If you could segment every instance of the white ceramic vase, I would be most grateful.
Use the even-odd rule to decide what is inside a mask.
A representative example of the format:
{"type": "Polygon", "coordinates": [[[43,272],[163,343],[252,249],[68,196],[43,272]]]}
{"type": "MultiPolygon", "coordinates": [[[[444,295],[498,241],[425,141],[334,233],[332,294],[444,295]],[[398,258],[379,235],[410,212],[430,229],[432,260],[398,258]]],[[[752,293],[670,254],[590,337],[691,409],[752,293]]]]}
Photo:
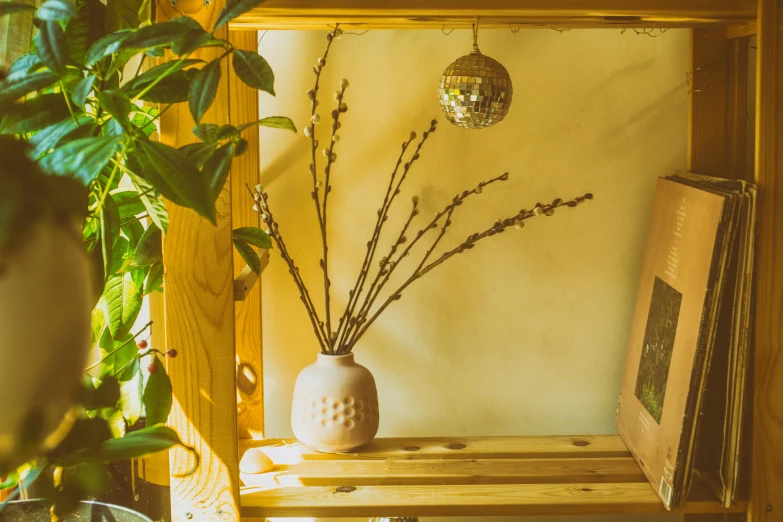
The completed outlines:
{"type": "Polygon", "coordinates": [[[297,439],[310,448],[320,452],[347,452],[370,441],[377,433],[379,420],[377,388],[373,376],[367,368],[356,363],[352,353],[345,355],[333,355],[319,354],[315,363],[303,369],[296,380],[292,408],[292,428],[297,439]]]}

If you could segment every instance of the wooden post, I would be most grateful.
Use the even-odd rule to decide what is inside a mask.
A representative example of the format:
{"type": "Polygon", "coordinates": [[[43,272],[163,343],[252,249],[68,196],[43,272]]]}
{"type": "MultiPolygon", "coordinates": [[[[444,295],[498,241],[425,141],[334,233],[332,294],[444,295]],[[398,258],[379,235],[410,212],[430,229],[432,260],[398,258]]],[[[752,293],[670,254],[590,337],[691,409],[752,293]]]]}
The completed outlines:
{"type": "Polygon", "coordinates": [[[780,28],[783,21],[783,6],[776,0],[759,0],[758,5],[755,177],[760,189],[759,246],[757,268],[756,326],[752,477],[749,517],[752,522],[783,522],[783,319],[783,206],[783,32],[780,28]]]}
{"type": "Polygon", "coordinates": [[[725,38],[725,31],[720,28],[691,29],[691,56],[689,90],[689,123],[688,170],[701,174],[726,177],[726,169],[724,153],[726,147],[726,92],[727,80],[726,67],[727,63],[726,56],[727,42],[725,38]]]}
{"type": "MultiPolygon", "coordinates": [[[[235,302],[238,414],[238,438],[264,438],[264,409],[261,319],[261,285],[259,280],[242,300],[235,302]]],[[[234,228],[260,225],[259,215],[253,211],[253,202],[245,186],[255,187],[260,182],[259,131],[256,125],[244,131],[243,135],[248,141],[248,151],[234,160],[231,179],[232,195],[232,215],[234,228]]],[[[230,121],[234,126],[259,120],[259,92],[247,86],[232,74],[229,81],[231,101],[230,108],[230,121]]],[[[228,38],[235,47],[256,52],[258,44],[256,31],[232,31],[228,38]]],[[[246,265],[239,255],[234,255],[234,276],[238,277],[246,265]]]]}
{"type": "MultiPolygon", "coordinates": [[[[33,35],[33,11],[24,11],[5,16],[0,17],[0,70],[2,70],[10,65],[14,61],[21,56],[29,52],[33,35]]],[[[18,0],[24,3],[31,5],[39,5],[33,0],[18,0]]]]}
{"type": "Polygon", "coordinates": [[[726,148],[726,163],[725,172],[727,177],[752,181],[753,173],[748,171],[746,160],[746,135],[748,92],[748,38],[738,38],[727,41],[726,96],[726,136],[725,140],[726,148]]]}
{"type": "MultiPolygon", "coordinates": [[[[194,447],[201,457],[201,465],[192,476],[181,476],[194,464],[184,451],[174,449],[171,453],[171,497],[173,522],[225,520],[235,522],[240,516],[237,449],[233,285],[233,259],[230,182],[217,200],[217,227],[197,216],[195,212],[168,203],[170,222],[164,242],[165,328],[167,348],[177,348],[180,355],[168,365],[175,401],[168,421],[187,445],[194,447]]],[[[207,28],[212,27],[225,1],[181,0],[177,3],[158,2],[158,19],[163,20],[187,14],[207,28]]],[[[178,104],[167,111],[161,119],[161,141],[174,146],[180,146],[196,140],[191,131],[194,124],[186,104],[178,104]]],[[[228,61],[221,62],[221,80],[213,106],[202,120],[218,124],[229,124],[228,61]]],[[[223,49],[216,47],[199,51],[195,57],[209,61],[219,56],[223,49]]],[[[219,38],[229,38],[225,25],[215,35],[219,38]]]]}

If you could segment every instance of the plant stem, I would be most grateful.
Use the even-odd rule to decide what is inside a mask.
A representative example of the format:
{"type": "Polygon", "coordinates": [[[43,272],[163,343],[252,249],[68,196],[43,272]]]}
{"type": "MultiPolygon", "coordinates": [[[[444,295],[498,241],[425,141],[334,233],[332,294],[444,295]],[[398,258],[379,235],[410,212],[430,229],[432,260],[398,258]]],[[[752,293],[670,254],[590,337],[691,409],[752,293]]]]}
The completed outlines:
{"type": "MultiPolygon", "coordinates": [[[[128,199],[123,202],[107,208],[118,208],[131,202],[134,201],[155,190],[153,186],[151,188],[139,193],[135,196],[128,199]]],[[[119,168],[125,172],[130,172],[129,170],[125,169],[119,164],[119,168]]],[[[116,162],[116,160],[111,160],[118,164],[120,162],[116,162]]]]}
{"type": "Polygon", "coordinates": [[[71,101],[66,91],[62,80],[60,80],[61,91],[64,97],[67,107],[72,118],[77,127],[79,126],[79,122],[75,115],[71,101]]]}
{"type": "MultiPolygon", "coordinates": [[[[105,188],[102,193],[95,211],[94,212],[95,214],[99,214],[102,208],[106,198],[111,188],[111,185],[118,170],[119,170],[120,164],[118,161],[114,160],[114,166],[112,170],[105,188]]],[[[128,145],[127,141],[123,143],[122,151],[121,149],[120,154],[120,158],[124,157],[127,151],[128,145]]]]}
{"type": "MultiPolygon", "coordinates": [[[[326,232],[326,205],[328,190],[328,166],[326,172],[326,185],[324,189],[323,210],[319,195],[319,189],[317,177],[317,143],[314,119],[318,103],[317,99],[321,74],[323,68],[319,63],[315,70],[316,77],[313,89],[313,96],[311,100],[311,119],[309,125],[312,130],[310,134],[311,144],[311,162],[310,169],[312,177],[313,187],[312,197],[316,207],[318,223],[322,241],[323,257],[321,266],[324,280],[326,329],[327,333],[326,342],[329,353],[334,353],[334,341],[332,337],[330,301],[330,284],[328,276],[328,250],[326,232]]],[[[339,26],[339,23],[327,39],[327,45],[322,59],[326,60],[332,43],[335,39],[335,35],[339,26]]],[[[331,149],[327,162],[331,159],[331,149]]]]}
{"type": "Polygon", "coordinates": [[[172,64],[172,66],[165,71],[159,76],[138,93],[131,101],[137,101],[147,93],[153,88],[161,81],[169,75],[177,70],[182,63],[190,56],[190,52],[182,58],[172,64]]]}
{"type": "Polygon", "coordinates": [[[101,359],[95,363],[87,367],[84,371],[88,371],[100,365],[100,364],[126,346],[150,327],[154,323],[151,321],[144,326],[135,334],[121,345],[113,350],[107,354],[101,359]]]}
{"type": "MultiPolygon", "coordinates": [[[[300,299],[303,303],[310,319],[321,348],[322,353],[329,353],[327,344],[328,338],[323,329],[323,326],[319,319],[317,312],[307,289],[299,274],[299,270],[289,253],[268,205],[268,195],[262,191],[259,195],[263,203],[263,210],[259,208],[262,219],[269,227],[269,235],[277,245],[280,252],[281,256],[288,266],[290,273],[300,294],[300,299]]],[[[252,191],[248,185],[245,186],[256,204],[261,208],[262,202],[256,200],[252,191]]]]}
{"type": "Polygon", "coordinates": [[[120,224],[120,228],[124,227],[134,222],[136,222],[149,217],[149,215],[145,213],[145,214],[132,218],[127,221],[120,224]]]}

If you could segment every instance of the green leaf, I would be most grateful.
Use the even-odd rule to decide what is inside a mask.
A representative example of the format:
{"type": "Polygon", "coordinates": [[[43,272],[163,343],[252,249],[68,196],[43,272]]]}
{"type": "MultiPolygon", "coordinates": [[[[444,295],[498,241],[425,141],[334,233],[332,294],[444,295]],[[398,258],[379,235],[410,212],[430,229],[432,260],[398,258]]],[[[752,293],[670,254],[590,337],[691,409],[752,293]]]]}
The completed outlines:
{"type": "Polygon", "coordinates": [[[85,107],[86,100],[93,88],[94,83],[96,79],[95,75],[90,74],[79,82],[71,94],[71,98],[74,104],[81,109],[85,107]]]}
{"type": "MultiPolygon", "coordinates": [[[[178,71],[166,77],[139,98],[144,101],[152,103],[165,104],[179,103],[188,101],[188,94],[189,86],[196,71],[188,70],[186,71],[178,71]]],[[[137,92],[142,91],[139,88],[137,92]]]]}
{"type": "Polygon", "coordinates": [[[169,414],[172,404],[172,388],[170,380],[166,373],[165,369],[156,356],[153,356],[154,361],[153,363],[158,370],[154,373],[150,373],[147,383],[144,390],[143,400],[146,416],[146,424],[149,426],[165,423],[169,414]]]}
{"type": "Polygon", "coordinates": [[[30,142],[34,147],[27,156],[33,159],[37,159],[43,154],[48,152],[58,145],[65,137],[78,139],[79,133],[84,132],[90,133],[97,127],[91,123],[93,118],[86,116],[80,116],[77,120],[80,126],[70,117],[49,126],[41,130],[31,137],[30,142]]]}
{"type": "Polygon", "coordinates": [[[187,32],[180,38],[172,43],[171,48],[173,53],[179,56],[184,56],[194,51],[212,39],[211,35],[199,27],[198,29],[192,29],[187,32]]]}
{"type": "Polygon", "coordinates": [[[264,231],[257,227],[242,227],[233,230],[233,238],[243,241],[257,247],[265,249],[272,248],[272,240],[264,231]]]}
{"type": "Polygon", "coordinates": [[[36,9],[34,5],[26,4],[18,2],[10,1],[0,1],[0,16],[8,15],[17,12],[19,12],[36,9]]]}
{"type": "MultiPolygon", "coordinates": [[[[140,367],[138,356],[133,361],[123,377],[129,377],[120,381],[120,386],[121,392],[118,406],[129,426],[135,424],[141,416],[142,412],[143,376],[140,367]]],[[[113,441],[118,439],[109,439],[113,441]]]]}
{"type": "Polygon", "coordinates": [[[146,229],[135,250],[132,262],[133,266],[149,266],[162,261],[163,256],[162,251],[162,235],[160,229],[153,225],[146,229]]]}
{"type": "Polygon", "coordinates": [[[50,86],[58,80],[58,76],[51,72],[38,72],[27,75],[6,80],[0,83],[0,106],[11,103],[24,96],[30,93],[50,86]]]}
{"type": "Polygon", "coordinates": [[[113,376],[117,371],[126,366],[138,356],[138,349],[135,343],[131,340],[131,336],[128,334],[115,340],[112,336],[108,328],[104,328],[99,339],[99,346],[101,359],[103,359],[100,366],[100,377],[113,376]]]}
{"type": "Polygon", "coordinates": [[[34,72],[41,67],[40,61],[39,61],[37,56],[33,53],[29,53],[15,60],[8,69],[5,81],[9,82],[24,78],[29,74],[34,72]]]}
{"type": "Polygon", "coordinates": [[[38,9],[36,12],[36,17],[42,20],[54,22],[68,20],[77,15],[77,9],[75,4],[70,0],[46,0],[38,9]]]}
{"type": "Polygon", "coordinates": [[[189,100],[189,108],[195,122],[199,123],[203,115],[209,108],[213,102],[217,91],[219,81],[221,76],[220,60],[219,58],[212,61],[194,75],[188,94],[189,100]]]}
{"type": "Polygon", "coordinates": [[[69,21],[65,32],[71,58],[78,63],[83,63],[86,53],[93,44],[105,35],[104,23],[106,11],[104,4],[99,0],[77,0],[77,14],[69,21]]]}
{"type": "Polygon", "coordinates": [[[236,74],[243,83],[253,88],[275,95],[274,88],[274,75],[272,69],[265,59],[255,52],[237,49],[233,54],[233,67],[236,74]]]}
{"type": "Polygon", "coordinates": [[[253,248],[244,241],[237,239],[233,239],[233,243],[240,255],[256,274],[260,274],[261,270],[261,263],[258,255],[253,248]]]}
{"type": "Polygon", "coordinates": [[[126,30],[119,32],[113,32],[101,38],[92,45],[87,52],[84,58],[84,65],[89,68],[105,56],[115,53],[120,49],[124,40],[132,34],[132,30],[126,30]]]}
{"type": "Polygon", "coordinates": [[[240,15],[260,5],[265,0],[229,0],[222,10],[215,24],[214,29],[217,29],[240,15]]]}
{"type": "Polygon", "coordinates": [[[123,40],[120,48],[127,49],[144,49],[162,46],[168,46],[174,41],[178,39],[190,30],[185,24],[169,21],[142,27],[123,40]]]}
{"type": "Polygon", "coordinates": [[[139,196],[139,193],[134,190],[120,190],[111,194],[119,213],[122,222],[145,212],[145,208],[139,196]]]}
{"type": "Polygon", "coordinates": [[[203,142],[213,143],[218,141],[217,134],[219,127],[217,124],[211,123],[203,123],[196,126],[192,129],[193,134],[199,139],[203,142]]]}
{"type": "Polygon", "coordinates": [[[193,473],[199,464],[198,454],[191,448],[183,444],[173,430],[165,426],[156,425],[127,433],[124,437],[105,440],[100,449],[100,455],[105,460],[125,460],[139,458],[148,454],[168,449],[178,445],[182,446],[192,454],[196,461],[194,468],[189,474],[193,473]]]}
{"type": "Polygon", "coordinates": [[[126,423],[121,411],[115,408],[105,408],[100,411],[100,415],[107,423],[111,431],[114,438],[120,438],[125,436],[127,427],[126,428],[126,423]]]}
{"type": "Polygon", "coordinates": [[[120,397],[120,386],[118,381],[114,377],[106,376],[97,388],[90,386],[83,387],[79,389],[78,402],[88,410],[95,410],[103,408],[115,407],[120,397]]]}
{"type": "Polygon", "coordinates": [[[151,266],[149,271],[145,285],[145,295],[149,295],[153,292],[161,289],[163,281],[163,276],[164,272],[163,261],[155,263],[151,266]]]}
{"type": "Polygon", "coordinates": [[[156,107],[146,106],[144,107],[136,107],[134,110],[136,111],[131,121],[132,124],[143,132],[148,138],[157,131],[155,120],[159,115],[161,111],[156,107]]]}
{"type": "Polygon", "coordinates": [[[107,33],[112,33],[118,30],[130,28],[134,29],[138,27],[140,23],[139,18],[139,12],[142,6],[142,0],[108,0],[106,7],[105,29],[107,33]]]}
{"type": "Polygon", "coordinates": [[[250,127],[255,125],[273,128],[289,130],[295,133],[297,132],[295,125],[291,119],[287,117],[277,116],[273,116],[264,118],[255,122],[247,123],[239,126],[238,129],[240,132],[250,127]]]}
{"type": "Polygon", "coordinates": [[[183,146],[179,150],[185,154],[197,168],[201,169],[203,166],[209,159],[216,150],[217,143],[194,143],[183,146]]]}
{"type": "Polygon", "coordinates": [[[97,92],[97,99],[103,109],[108,113],[126,130],[130,127],[128,116],[131,111],[132,107],[130,100],[126,94],[120,91],[112,90],[97,92]]]}
{"type": "Polygon", "coordinates": [[[47,66],[51,71],[61,76],[65,75],[68,58],[68,47],[65,35],[59,23],[52,21],[46,21],[40,24],[38,36],[37,34],[35,38],[37,55],[43,64],[47,66]]]}
{"type": "Polygon", "coordinates": [[[120,225],[118,212],[114,205],[111,196],[107,196],[101,209],[99,215],[99,220],[100,232],[99,236],[103,261],[103,270],[106,278],[109,278],[114,273],[114,245],[119,235],[120,225]]]}
{"type": "Polygon", "coordinates": [[[232,138],[238,136],[239,132],[237,128],[230,124],[225,124],[220,126],[216,134],[217,140],[228,138],[232,138]]]}
{"type": "Polygon", "coordinates": [[[62,94],[44,94],[35,97],[23,103],[12,105],[4,108],[0,115],[0,132],[11,134],[21,134],[36,131],[48,126],[59,122],[69,116],[68,107],[62,94]]]}
{"type": "Polygon", "coordinates": [[[122,90],[127,93],[134,92],[138,92],[152,82],[156,80],[167,71],[176,65],[172,72],[180,71],[189,67],[203,63],[203,60],[195,59],[188,59],[184,60],[172,60],[162,64],[153,67],[142,74],[136,77],[129,79],[123,86],[122,90]]]}
{"type": "Polygon", "coordinates": [[[92,182],[116,153],[122,137],[118,136],[111,137],[99,136],[75,140],[57,148],[41,160],[41,165],[45,170],[62,175],[76,177],[86,185],[92,182]]]}
{"type": "Polygon", "coordinates": [[[157,142],[137,141],[137,149],[140,153],[138,159],[141,165],[144,178],[151,183],[166,197],[177,203],[192,209],[215,224],[215,208],[207,183],[187,156],[178,150],[157,142]]]}
{"type": "Polygon", "coordinates": [[[143,279],[135,272],[110,276],[103,293],[104,311],[107,317],[109,330],[113,338],[120,338],[129,332],[136,320],[142,306],[143,286],[143,279]]]}
{"type": "Polygon", "coordinates": [[[233,153],[234,147],[232,143],[227,143],[217,149],[211,157],[206,161],[201,170],[207,181],[212,200],[215,201],[219,195],[228,176],[233,158],[233,153]]]}
{"type": "Polygon", "coordinates": [[[165,235],[168,225],[168,214],[162,199],[159,195],[148,191],[153,188],[146,180],[134,175],[130,178],[141,195],[141,200],[144,205],[151,220],[162,232],[165,235]]]}
{"type": "Polygon", "coordinates": [[[237,157],[243,155],[247,151],[248,147],[248,141],[243,138],[239,138],[236,143],[234,156],[237,157]]]}

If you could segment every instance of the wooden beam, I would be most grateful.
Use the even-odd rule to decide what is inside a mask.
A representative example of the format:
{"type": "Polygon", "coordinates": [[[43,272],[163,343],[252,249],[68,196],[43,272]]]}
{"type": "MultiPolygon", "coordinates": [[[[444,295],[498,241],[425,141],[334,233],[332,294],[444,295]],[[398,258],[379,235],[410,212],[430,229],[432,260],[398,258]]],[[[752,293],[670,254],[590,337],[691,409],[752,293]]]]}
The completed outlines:
{"type": "Polygon", "coordinates": [[[746,38],[755,35],[757,31],[757,25],[756,20],[742,24],[732,25],[725,28],[725,39],[746,38]]]}
{"type": "MultiPolygon", "coordinates": [[[[195,448],[201,458],[201,464],[193,475],[181,475],[194,464],[185,452],[177,449],[171,451],[171,497],[173,522],[212,520],[238,520],[239,512],[235,374],[232,228],[231,217],[231,189],[228,183],[217,200],[217,227],[190,211],[167,202],[170,220],[168,232],[163,241],[165,298],[166,346],[179,350],[179,356],[168,364],[175,401],[168,421],[185,443],[195,448]]],[[[157,2],[158,20],[170,19],[185,13],[197,20],[204,27],[212,27],[225,1],[181,0],[177,3],[157,2]]],[[[175,147],[196,140],[191,131],[194,124],[186,104],[177,104],[161,117],[161,141],[175,147]]],[[[221,62],[222,77],[213,106],[204,116],[203,121],[220,124],[229,124],[228,62],[221,62]]],[[[197,52],[193,57],[208,61],[218,57],[224,51],[217,46],[197,52]]],[[[215,33],[217,38],[228,38],[228,29],[222,28],[215,33]]]]}
{"type": "Polygon", "coordinates": [[[726,89],[725,156],[724,173],[728,178],[753,181],[753,172],[748,172],[747,163],[747,148],[748,84],[748,60],[749,38],[740,38],[727,41],[726,89]]]}
{"type": "Polygon", "coordinates": [[[689,75],[689,117],[688,170],[701,174],[722,177],[726,177],[725,151],[726,147],[726,123],[727,53],[728,44],[724,37],[723,28],[691,29],[691,55],[689,75]]]}
{"type": "Polygon", "coordinates": [[[752,522],[782,522],[783,518],[783,323],[783,208],[783,30],[783,7],[777,0],[759,0],[757,48],[755,179],[760,191],[760,215],[758,245],[755,333],[753,442],[751,498],[749,517],[752,522]]]}
{"type": "Polygon", "coordinates": [[[274,439],[260,441],[240,440],[239,448],[242,453],[251,448],[262,447],[275,463],[284,464],[305,460],[406,459],[470,459],[493,458],[575,458],[579,457],[606,458],[628,457],[632,455],[618,435],[576,435],[564,436],[473,437],[446,438],[438,437],[376,438],[352,453],[329,454],[316,452],[295,441],[274,439]]]}
{"type": "MultiPolygon", "coordinates": [[[[251,271],[241,284],[243,299],[235,304],[237,384],[237,425],[239,438],[264,438],[264,412],[261,304],[261,285],[250,280],[259,278],[251,271]]],[[[257,126],[251,126],[242,135],[248,142],[248,151],[234,161],[231,175],[232,199],[232,212],[235,228],[246,226],[261,226],[259,215],[253,209],[254,202],[244,185],[255,187],[260,181],[259,130],[257,126]]],[[[231,110],[229,117],[234,126],[259,120],[259,92],[241,83],[233,72],[230,76],[231,110]]],[[[236,48],[258,52],[258,35],[254,32],[230,32],[229,39],[236,48]]],[[[234,273],[237,280],[242,279],[245,263],[236,252],[234,258],[234,273]]],[[[268,261],[268,251],[262,255],[262,270],[268,261]]],[[[235,300],[237,294],[235,285],[235,300]]]]}
{"type": "MultiPolygon", "coordinates": [[[[245,265],[241,270],[234,281],[234,301],[245,301],[252,295],[255,285],[260,279],[259,275],[255,273],[249,265],[245,265]]],[[[261,270],[262,274],[269,262],[269,253],[268,250],[260,254],[261,270]]]]}
{"type": "Polygon", "coordinates": [[[755,4],[753,0],[639,0],[632,2],[616,0],[402,0],[393,3],[374,0],[270,0],[240,17],[231,27],[238,28],[269,29],[273,28],[310,29],[323,28],[336,22],[362,28],[381,28],[450,27],[469,27],[478,17],[482,27],[503,27],[529,25],[547,26],[551,25],[620,27],[633,24],[661,27],[689,27],[704,24],[738,24],[750,22],[755,18],[755,4]]]}

